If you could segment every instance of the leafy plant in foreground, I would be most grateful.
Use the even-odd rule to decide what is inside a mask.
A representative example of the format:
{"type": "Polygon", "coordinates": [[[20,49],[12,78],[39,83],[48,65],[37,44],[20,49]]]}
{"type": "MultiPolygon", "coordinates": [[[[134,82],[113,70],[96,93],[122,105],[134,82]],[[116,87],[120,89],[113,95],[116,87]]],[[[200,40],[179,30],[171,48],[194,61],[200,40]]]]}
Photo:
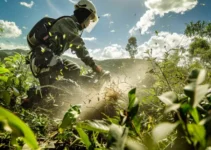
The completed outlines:
{"type": "Polygon", "coordinates": [[[167,108],[166,109],[166,113],[173,111],[176,112],[175,123],[167,123],[167,122],[157,125],[153,131],[153,135],[156,142],[158,142],[166,137],[170,133],[177,127],[178,133],[184,133],[183,135],[179,134],[177,138],[181,140],[181,137],[184,136],[187,142],[185,144],[183,138],[183,144],[180,144],[181,147],[178,147],[177,139],[175,142],[177,144],[173,145],[178,148],[195,149],[206,149],[208,141],[206,131],[210,129],[206,127],[206,124],[209,120],[209,114],[206,112],[209,111],[205,109],[204,110],[205,106],[211,105],[206,101],[206,95],[208,91],[209,85],[207,84],[201,84],[205,81],[206,73],[205,69],[200,71],[194,69],[189,76],[188,81],[188,85],[185,86],[184,91],[185,95],[181,96],[177,95],[173,92],[169,92],[162,94],[159,98],[162,102],[166,104],[167,108]]]}
{"type": "Polygon", "coordinates": [[[36,85],[36,83],[31,74],[28,70],[29,68],[25,66],[25,57],[17,53],[16,55],[12,56],[6,57],[3,62],[0,62],[0,91],[1,89],[0,95],[0,99],[2,99],[5,106],[7,106],[11,104],[19,104],[21,103],[21,99],[26,96],[26,91],[35,83],[36,85]]]}
{"type": "Polygon", "coordinates": [[[33,132],[31,130],[27,125],[16,116],[7,110],[1,107],[0,108],[0,123],[3,127],[4,130],[11,132],[11,141],[13,145],[17,145],[18,147],[17,139],[18,137],[22,137],[24,141],[25,142],[33,149],[38,149],[39,147],[33,132]]]}

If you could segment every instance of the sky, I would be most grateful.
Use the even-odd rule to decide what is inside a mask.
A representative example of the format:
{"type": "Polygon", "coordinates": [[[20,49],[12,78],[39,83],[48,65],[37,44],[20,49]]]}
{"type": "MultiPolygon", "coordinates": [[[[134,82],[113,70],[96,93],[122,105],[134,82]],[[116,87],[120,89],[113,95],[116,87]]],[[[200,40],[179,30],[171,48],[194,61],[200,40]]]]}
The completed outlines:
{"type": "MultiPolygon", "coordinates": [[[[129,58],[129,54],[125,49],[129,37],[134,36],[137,38],[138,50],[137,58],[141,58],[145,57],[145,51],[148,49],[153,49],[153,57],[162,57],[166,50],[180,46],[186,47],[190,44],[191,40],[184,35],[186,24],[192,21],[195,22],[199,20],[210,21],[210,14],[211,0],[92,0],[97,9],[97,12],[100,18],[98,23],[91,33],[84,32],[82,36],[90,53],[90,55],[96,59],[125,58],[129,58]],[[154,31],[159,31],[157,36],[154,31]]],[[[26,39],[27,34],[36,22],[45,16],[56,18],[65,15],[72,15],[74,10],[74,4],[79,0],[0,0],[0,26],[4,28],[4,33],[0,35],[0,49],[12,49],[19,48],[28,50],[26,39]]],[[[73,56],[69,50],[65,54],[73,56]]]]}

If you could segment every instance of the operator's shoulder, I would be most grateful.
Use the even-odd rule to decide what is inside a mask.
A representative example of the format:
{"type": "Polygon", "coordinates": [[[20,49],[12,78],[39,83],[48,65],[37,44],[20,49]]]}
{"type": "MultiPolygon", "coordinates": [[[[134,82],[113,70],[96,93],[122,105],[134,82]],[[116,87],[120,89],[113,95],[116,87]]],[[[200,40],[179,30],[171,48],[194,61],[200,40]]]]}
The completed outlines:
{"type": "Polygon", "coordinates": [[[68,16],[65,16],[58,20],[59,23],[62,23],[70,25],[73,27],[77,28],[77,24],[72,17],[68,16]]]}
{"type": "Polygon", "coordinates": [[[71,33],[70,32],[76,35],[78,35],[79,31],[79,29],[76,22],[70,17],[68,15],[67,17],[65,16],[60,18],[55,22],[55,23],[50,30],[53,31],[63,32],[67,32],[71,33]]]}

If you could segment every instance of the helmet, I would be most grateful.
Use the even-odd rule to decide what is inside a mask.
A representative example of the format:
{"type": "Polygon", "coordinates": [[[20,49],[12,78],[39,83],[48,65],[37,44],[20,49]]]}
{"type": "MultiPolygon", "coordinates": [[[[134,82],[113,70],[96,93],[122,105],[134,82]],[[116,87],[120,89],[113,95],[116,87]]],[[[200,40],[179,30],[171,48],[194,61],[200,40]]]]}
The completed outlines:
{"type": "Polygon", "coordinates": [[[95,26],[97,24],[98,20],[97,10],[94,4],[89,0],[81,0],[76,4],[75,5],[75,10],[82,8],[87,10],[91,12],[91,13],[84,22],[89,21],[91,21],[88,27],[86,27],[86,31],[91,32],[91,31],[95,26]]]}

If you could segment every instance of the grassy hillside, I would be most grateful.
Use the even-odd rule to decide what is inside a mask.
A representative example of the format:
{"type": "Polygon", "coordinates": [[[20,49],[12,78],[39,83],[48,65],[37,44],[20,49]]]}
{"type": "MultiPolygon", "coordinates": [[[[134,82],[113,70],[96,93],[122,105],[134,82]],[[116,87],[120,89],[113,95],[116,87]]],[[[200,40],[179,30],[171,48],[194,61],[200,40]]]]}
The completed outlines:
{"type": "MultiPolygon", "coordinates": [[[[93,84],[86,88],[73,95],[74,90],[67,86],[63,89],[56,87],[56,92],[59,96],[55,98],[52,93],[44,98],[35,97],[39,104],[29,109],[23,109],[21,103],[31,101],[27,97],[27,92],[32,85],[39,86],[38,82],[34,78],[29,69],[24,63],[24,55],[17,54],[7,58],[4,62],[0,64],[0,107],[0,121],[5,127],[3,128],[13,132],[9,137],[7,132],[0,134],[0,140],[3,143],[0,148],[7,149],[11,148],[10,141],[10,136],[14,139],[22,136],[29,146],[35,149],[38,147],[46,148],[53,147],[53,149],[83,149],[117,149],[122,146],[121,150],[125,148],[129,150],[143,150],[147,149],[161,150],[176,149],[187,150],[198,149],[198,144],[203,150],[206,145],[205,140],[209,144],[209,136],[210,128],[209,123],[210,99],[209,84],[211,80],[211,74],[208,69],[208,75],[205,70],[198,71],[203,68],[200,61],[188,61],[187,65],[179,66],[179,61],[183,59],[179,53],[167,55],[162,62],[154,60],[149,56],[148,61],[137,59],[115,59],[96,61],[103,69],[111,71],[111,81],[104,85],[99,91],[93,88],[93,84]],[[16,116],[28,124],[36,136],[27,136],[28,134],[32,135],[31,130],[24,131],[23,124],[16,116]],[[3,107],[8,109],[15,114],[7,112],[3,107]],[[194,142],[199,144],[189,143],[188,141],[194,142]],[[184,135],[188,140],[184,140],[184,135]],[[63,92],[69,92],[65,95],[63,92]]],[[[64,57],[85,67],[83,63],[80,59],[64,57]]],[[[16,147],[23,148],[23,145],[15,143],[11,147],[16,147]]],[[[14,52],[2,51],[2,55],[9,54],[13,54],[14,52]]]]}

